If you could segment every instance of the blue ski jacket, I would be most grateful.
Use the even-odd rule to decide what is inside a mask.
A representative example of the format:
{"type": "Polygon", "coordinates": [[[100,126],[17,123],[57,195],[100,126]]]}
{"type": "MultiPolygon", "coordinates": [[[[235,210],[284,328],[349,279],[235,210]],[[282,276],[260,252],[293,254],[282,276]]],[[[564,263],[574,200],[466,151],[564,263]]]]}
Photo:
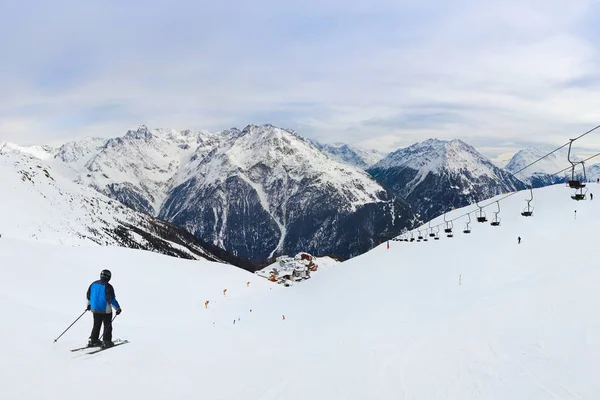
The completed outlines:
{"type": "Polygon", "coordinates": [[[115,296],[114,288],[105,280],[101,279],[92,283],[88,289],[87,294],[88,303],[91,307],[91,311],[95,313],[101,313],[108,314],[112,313],[111,305],[115,310],[121,308],[115,296]]]}

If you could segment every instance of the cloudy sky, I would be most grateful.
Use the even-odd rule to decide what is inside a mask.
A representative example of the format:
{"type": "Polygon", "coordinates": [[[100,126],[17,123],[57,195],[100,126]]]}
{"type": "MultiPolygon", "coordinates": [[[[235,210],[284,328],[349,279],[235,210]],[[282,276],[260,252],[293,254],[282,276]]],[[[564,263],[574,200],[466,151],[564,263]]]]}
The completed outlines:
{"type": "MultiPolygon", "coordinates": [[[[85,136],[115,137],[143,123],[151,127],[216,130],[253,123],[269,123],[297,130],[302,135],[325,142],[343,141],[388,151],[428,138],[461,138],[494,157],[537,143],[560,144],[600,123],[600,3],[588,0],[479,0],[405,0],[255,0],[251,1],[159,0],[129,1],[5,0],[0,2],[0,139],[22,144],[43,143],[55,144],[85,136]]],[[[581,145],[599,148],[600,132],[581,145]]]]}

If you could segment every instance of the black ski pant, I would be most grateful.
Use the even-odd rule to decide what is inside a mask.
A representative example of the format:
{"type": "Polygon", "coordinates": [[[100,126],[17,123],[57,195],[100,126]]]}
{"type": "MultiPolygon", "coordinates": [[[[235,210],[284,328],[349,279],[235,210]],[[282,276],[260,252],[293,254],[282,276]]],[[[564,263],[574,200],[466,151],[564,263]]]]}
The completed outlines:
{"type": "Polygon", "coordinates": [[[102,325],[104,325],[103,337],[103,341],[107,342],[112,340],[112,313],[93,313],[93,327],[90,339],[94,342],[99,340],[100,330],[102,325]]]}

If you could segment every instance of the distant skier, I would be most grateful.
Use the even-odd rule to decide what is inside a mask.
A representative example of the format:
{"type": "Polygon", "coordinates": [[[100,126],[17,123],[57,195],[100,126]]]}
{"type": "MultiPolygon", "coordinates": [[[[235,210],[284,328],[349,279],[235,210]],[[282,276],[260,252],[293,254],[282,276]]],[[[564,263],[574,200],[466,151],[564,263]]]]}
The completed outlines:
{"type": "Polygon", "coordinates": [[[590,193],[590,200],[593,200],[593,193],[590,193]]]}
{"type": "Polygon", "coordinates": [[[111,272],[108,270],[102,270],[100,276],[100,280],[93,282],[88,289],[87,294],[88,305],[87,310],[93,312],[93,328],[89,339],[88,346],[101,346],[104,348],[115,346],[112,340],[112,308],[116,309],[116,315],[119,315],[122,311],[115,295],[114,289],[109,282],[111,278],[111,272]],[[103,338],[102,343],[99,339],[100,330],[102,325],[104,325],[103,338]]]}
{"type": "Polygon", "coordinates": [[[518,244],[522,243],[521,242],[521,238],[519,235],[518,240],[518,244]]]}
{"type": "Polygon", "coordinates": [[[224,296],[226,296],[227,290],[228,289],[224,289],[223,292],[224,296]]]}
{"type": "Polygon", "coordinates": [[[205,308],[208,309],[209,303],[209,301],[205,301],[205,308]]]}

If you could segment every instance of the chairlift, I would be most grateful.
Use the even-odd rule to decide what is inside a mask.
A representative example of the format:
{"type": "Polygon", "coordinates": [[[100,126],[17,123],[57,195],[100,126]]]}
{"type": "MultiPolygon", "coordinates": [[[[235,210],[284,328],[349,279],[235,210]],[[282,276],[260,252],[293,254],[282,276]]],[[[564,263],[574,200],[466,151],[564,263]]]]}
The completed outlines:
{"type": "Polygon", "coordinates": [[[410,242],[414,242],[415,240],[413,232],[411,230],[410,237],[410,242]]]}
{"type": "Polygon", "coordinates": [[[435,237],[435,233],[434,233],[432,228],[431,227],[431,221],[429,221],[429,237],[435,237]]]}
{"type": "Polygon", "coordinates": [[[488,222],[487,221],[486,215],[485,213],[482,206],[479,206],[478,202],[476,202],[476,204],[479,209],[479,213],[477,217],[477,222],[482,223],[488,222]]]}
{"type": "MultiPolygon", "coordinates": [[[[585,187],[585,183],[582,183],[580,179],[576,179],[575,174],[575,168],[577,164],[582,164],[583,168],[584,176],[584,181],[586,180],[586,176],[584,162],[578,162],[571,160],[570,156],[572,144],[575,139],[571,139],[569,144],[568,159],[572,166],[571,171],[571,178],[568,182],[568,187],[575,189],[581,189],[585,187]]],[[[580,198],[576,195],[571,197],[574,199],[577,200],[582,200],[586,197],[580,198]]]]}
{"type": "Polygon", "coordinates": [[[527,200],[527,207],[523,210],[524,211],[520,214],[525,217],[529,217],[533,216],[533,209],[535,208],[530,205],[531,201],[533,201],[533,195],[532,186],[530,186],[530,192],[531,198],[527,200]]]}
{"type": "Polygon", "coordinates": [[[420,229],[418,231],[418,241],[419,241],[423,240],[423,236],[420,229]]]}
{"type": "Polygon", "coordinates": [[[498,209],[498,211],[494,212],[495,216],[493,221],[491,223],[492,226],[499,226],[500,224],[500,220],[498,217],[499,212],[500,214],[500,210],[499,201],[496,201],[498,209]]]}
{"type": "Polygon", "coordinates": [[[453,227],[453,223],[451,219],[451,221],[446,221],[446,212],[444,215],[445,228],[444,231],[447,235],[447,237],[453,237],[452,231],[453,227]]]}
{"type": "Polygon", "coordinates": [[[434,235],[434,240],[438,240],[440,239],[439,234],[439,226],[436,226],[436,231],[434,235]]]}
{"type": "Polygon", "coordinates": [[[571,196],[572,199],[578,201],[585,200],[588,189],[589,188],[582,187],[578,189],[577,189],[574,195],[571,196]]]}
{"type": "Polygon", "coordinates": [[[468,221],[464,230],[463,229],[463,233],[467,234],[471,233],[470,225],[471,221],[470,213],[467,214],[469,220],[468,221]]]}
{"type": "MultiPolygon", "coordinates": [[[[585,187],[586,185],[585,184],[580,182],[581,181],[577,181],[575,182],[579,182],[579,186],[575,187],[570,185],[571,187],[576,189],[575,194],[571,196],[572,199],[578,201],[587,199],[586,198],[586,194],[588,190],[589,189],[585,187]]],[[[584,177],[584,181],[587,179],[585,169],[585,165],[583,161],[582,161],[578,163],[582,165],[584,177]]]]}

